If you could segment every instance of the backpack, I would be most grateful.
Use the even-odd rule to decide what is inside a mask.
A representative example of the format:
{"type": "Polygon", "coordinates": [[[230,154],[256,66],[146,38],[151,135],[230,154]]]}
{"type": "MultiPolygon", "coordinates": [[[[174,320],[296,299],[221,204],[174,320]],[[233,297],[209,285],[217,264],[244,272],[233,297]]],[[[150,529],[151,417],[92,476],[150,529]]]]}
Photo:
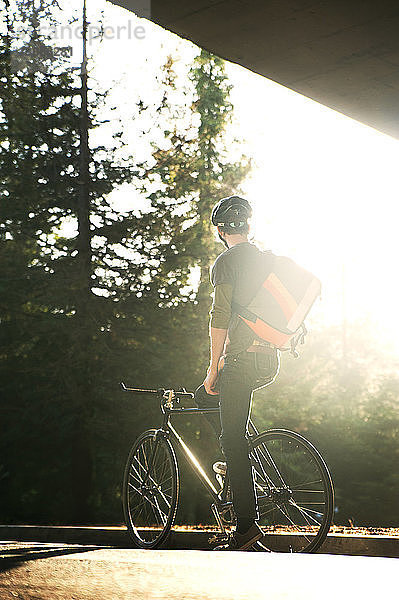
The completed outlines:
{"type": "Polygon", "coordinates": [[[267,256],[272,259],[272,266],[262,284],[249,304],[244,307],[233,302],[233,309],[241,320],[245,322],[260,339],[281,350],[290,350],[295,357],[299,356],[295,349],[299,341],[303,344],[306,331],[304,320],[321,292],[321,283],[319,279],[287,257],[277,256],[268,251],[267,256]]]}

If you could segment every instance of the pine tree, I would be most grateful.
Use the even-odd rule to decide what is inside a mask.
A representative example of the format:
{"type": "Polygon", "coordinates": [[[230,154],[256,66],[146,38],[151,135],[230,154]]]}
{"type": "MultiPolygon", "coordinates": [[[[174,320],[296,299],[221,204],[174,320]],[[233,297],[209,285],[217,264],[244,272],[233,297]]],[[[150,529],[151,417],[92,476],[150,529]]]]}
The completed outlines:
{"type": "MultiPolygon", "coordinates": [[[[1,341],[0,382],[3,394],[3,422],[6,433],[2,440],[3,479],[7,484],[0,501],[7,518],[52,522],[104,520],[117,512],[121,465],[134,432],[157,407],[135,406],[133,410],[118,396],[117,381],[128,378],[142,385],[193,385],[202,376],[207,356],[207,313],[210,303],[207,267],[217,252],[209,224],[210,207],[221,196],[233,193],[249,167],[245,161],[230,165],[224,153],[223,136],[231,109],[228,99],[229,91],[221,60],[201,52],[191,71],[195,100],[188,112],[186,105],[175,111],[172,100],[174,81],[172,60],[165,66],[162,103],[152,108],[165,128],[163,148],[155,144],[151,165],[136,163],[132,157],[116,160],[124,142],[118,131],[111,147],[89,145],[87,160],[82,160],[82,85],[76,73],[58,62],[36,27],[42,18],[52,19],[52,1],[43,0],[38,8],[27,0],[20,0],[17,13],[12,14],[6,1],[4,5],[9,27],[0,37],[0,179],[1,341]],[[122,215],[108,197],[115,186],[131,182],[151,204],[151,210],[142,212],[133,207],[122,215]],[[88,166],[86,214],[79,213],[83,170],[88,166]],[[15,31],[22,18],[27,27],[21,43],[15,31]],[[200,270],[199,290],[192,274],[200,270]]],[[[88,134],[101,125],[99,113],[107,94],[91,91],[87,114],[88,134]]],[[[136,119],[146,109],[142,102],[137,103],[136,119]]]]}
{"type": "MultiPolygon", "coordinates": [[[[80,127],[82,90],[74,72],[60,68],[44,38],[38,32],[37,23],[51,15],[51,2],[41,2],[39,9],[31,2],[22,1],[18,6],[19,12],[12,14],[7,5],[8,28],[1,38],[2,87],[0,91],[1,110],[0,139],[0,215],[1,227],[0,254],[3,265],[2,335],[5,340],[1,376],[10,422],[17,405],[24,419],[32,418],[28,439],[31,443],[30,464],[23,474],[25,488],[38,489],[37,471],[54,471],[55,487],[64,499],[63,504],[71,519],[84,520],[90,517],[89,501],[92,483],[93,458],[89,423],[95,411],[94,381],[99,369],[93,342],[114,311],[112,304],[93,292],[94,286],[101,287],[105,278],[97,268],[92,245],[99,230],[111,245],[120,241],[119,214],[106,202],[106,197],[116,184],[132,181],[135,173],[130,164],[116,163],[112,158],[121,145],[116,136],[114,146],[90,148],[89,163],[89,199],[90,239],[86,241],[85,271],[86,289],[84,308],[82,302],[82,230],[78,202],[82,179],[80,127]],[[21,47],[15,26],[21,18],[30,25],[21,47]],[[78,227],[77,236],[64,236],[59,232],[66,222],[78,227]],[[49,465],[39,466],[43,455],[49,456],[49,465]],[[9,373],[18,374],[18,383],[9,378],[9,373]],[[116,225],[108,234],[104,229],[116,225]]],[[[95,113],[103,97],[96,93],[88,113],[88,126],[91,131],[100,125],[95,113]]],[[[10,436],[16,432],[11,426],[10,436]]]]}
{"type": "MultiPolygon", "coordinates": [[[[149,220],[145,230],[145,245],[162,256],[161,270],[152,272],[152,282],[148,287],[149,297],[155,297],[157,307],[166,309],[169,316],[175,315],[178,323],[186,323],[183,329],[186,341],[182,340],[182,335],[176,340],[179,344],[176,349],[185,359],[187,378],[190,384],[204,373],[208,351],[208,314],[211,300],[210,296],[209,267],[221,247],[216,243],[210,221],[211,208],[221,197],[237,193],[240,184],[250,170],[250,162],[244,157],[234,163],[230,162],[224,140],[232,109],[229,99],[230,89],[222,60],[201,49],[190,70],[189,78],[193,85],[189,119],[183,119],[180,123],[166,96],[164,110],[170,121],[169,129],[165,130],[165,147],[152,153],[155,163],[148,175],[149,182],[157,183],[158,189],[149,196],[153,212],[142,216],[149,220]],[[193,273],[200,277],[198,286],[193,285],[193,273]]],[[[164,66],[164,88],[173,91],[175,85],[172,58],[164,66]]]]}

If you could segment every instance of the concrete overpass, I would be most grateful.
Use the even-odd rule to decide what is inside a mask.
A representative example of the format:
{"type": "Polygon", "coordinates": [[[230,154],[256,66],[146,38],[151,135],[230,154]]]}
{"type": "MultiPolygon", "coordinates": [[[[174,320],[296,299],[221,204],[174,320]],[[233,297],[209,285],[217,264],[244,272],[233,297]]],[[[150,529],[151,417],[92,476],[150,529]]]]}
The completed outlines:
{"type": "Polygon", "coordinates": [[[399,139],[399,2],[393,0],[151,0],[128,0],[110,0],[116,4],[150,19],[161,26],[230,61],[234,62],[342,113],[399,139]]]}

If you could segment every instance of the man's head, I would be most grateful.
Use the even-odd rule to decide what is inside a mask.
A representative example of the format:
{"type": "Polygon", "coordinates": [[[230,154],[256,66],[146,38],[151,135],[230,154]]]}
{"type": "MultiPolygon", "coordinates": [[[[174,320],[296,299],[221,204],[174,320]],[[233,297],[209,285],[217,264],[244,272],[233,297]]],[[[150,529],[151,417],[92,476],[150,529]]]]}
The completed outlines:
{"type": "Polygon", "coordinates": [[[220,239],[227,247],[231,246],[231,240],[237,236],[246,239],[249,229],[248,219],[252,216],[252,210],[248,201],[237,196],[232,196],[222,199],[216,204],[212,212],[211,219],[212,224],[217,227],[220,239]]]}

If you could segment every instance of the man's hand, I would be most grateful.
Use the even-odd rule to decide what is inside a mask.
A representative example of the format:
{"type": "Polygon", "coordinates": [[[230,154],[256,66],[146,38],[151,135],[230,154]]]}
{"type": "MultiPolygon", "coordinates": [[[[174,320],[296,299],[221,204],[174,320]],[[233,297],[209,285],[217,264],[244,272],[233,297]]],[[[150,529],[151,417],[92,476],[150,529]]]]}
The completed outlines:
{"type": "Polygon", "coordinates": [[[210,356],[211,354],[210,364],[207,371],[207,375],[203,383],[206,391],[209,394],[217,395],[217,392],[213,391],[214,386],[218,375],[218,367],[219,361],[223,353],[223,351],[227,334],[227,329],[222,329],[210,327],[210,335],[211,349],[210,356]]]}
{"type": "Polygon", "coordinates": [[[207,371],[207,375],[203,383],[205,389],[208,394],[217,395],[217,392],[214,391],[213,388],[216,383],[218,372],[216,367],[214,368],[209,367],[207,371]]]}

